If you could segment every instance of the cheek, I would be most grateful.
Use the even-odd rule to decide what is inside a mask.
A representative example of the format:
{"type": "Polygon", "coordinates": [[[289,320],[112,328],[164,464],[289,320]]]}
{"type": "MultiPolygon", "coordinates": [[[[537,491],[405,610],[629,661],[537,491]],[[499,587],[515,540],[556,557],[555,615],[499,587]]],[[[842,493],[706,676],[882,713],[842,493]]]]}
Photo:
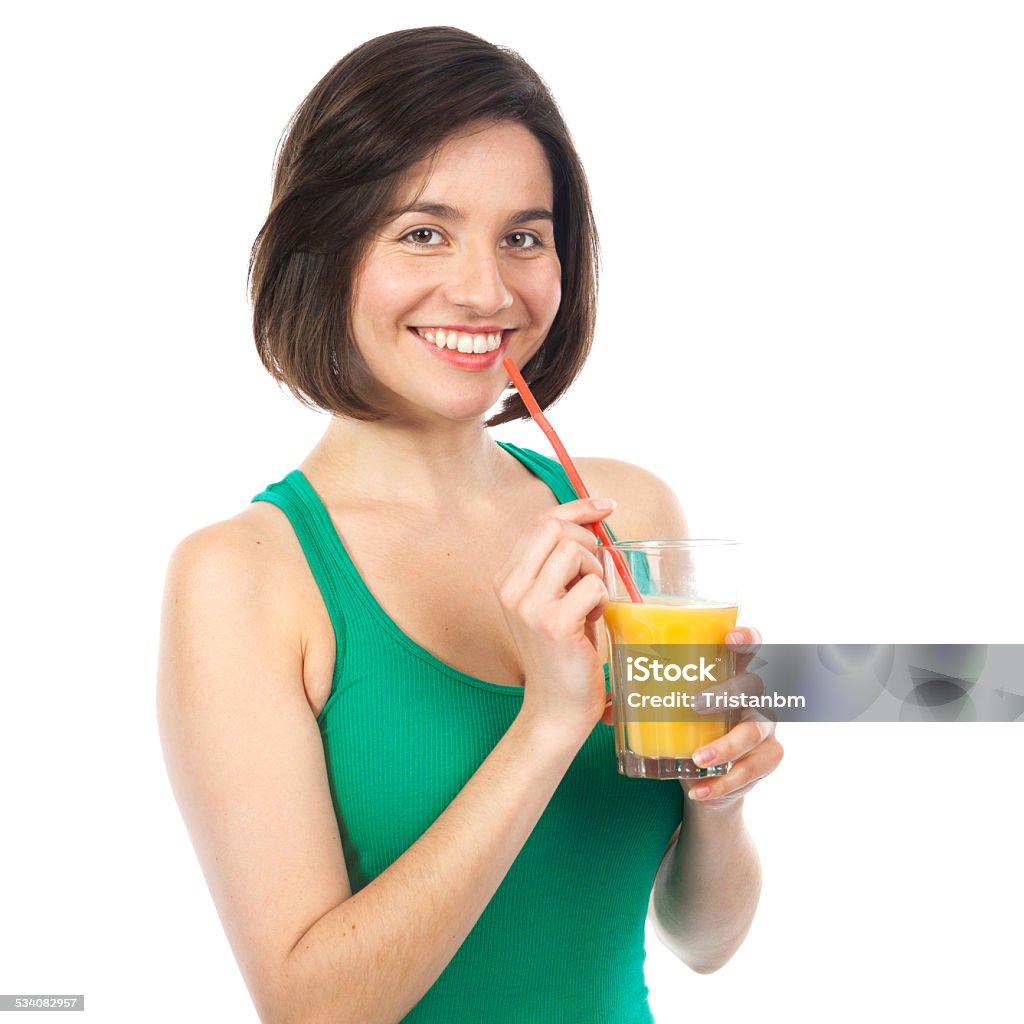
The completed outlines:
{"type": "Polygon", "coordinates": [[[561,269],[558,261],[553,261],[544,274],[538,277],[533,294],[534,302],[538,316],[542,316],[549,322],[553,320],[558,310],[561,299],[561,269]]]}
{"type": "Polygon", "coordinates": [[[399,319],[419,302],[424,293],[430,290],[431,284],[427,275],[415,267],[405,267],[393,261],[382,259],[369,261],[361,270],[356,279],[353,300],[354,323],[368,324],[375,321],[399,319]]]}
{"type": "Polygon", "coordinates": [[[354,319],[356,323],[369,323],[379,317],[383,311],[387,311],[391,309],[397,296],[393,281],[388,274],[379,272],[376,268],[369,268],[360,274],[356,284],[353,300],[354,319]]]}

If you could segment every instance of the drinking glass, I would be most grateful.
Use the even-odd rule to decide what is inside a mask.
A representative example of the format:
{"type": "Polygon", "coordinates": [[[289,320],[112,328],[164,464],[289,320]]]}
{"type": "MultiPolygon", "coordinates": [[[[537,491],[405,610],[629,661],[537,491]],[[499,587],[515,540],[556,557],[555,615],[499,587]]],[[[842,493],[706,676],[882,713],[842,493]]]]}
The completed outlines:
{"type": "Polygon", "coordinates": [[[735,659],[724,640],[736,623],[738,611],[737,572],[738,542],[730,540],[683,539],[631,541],[615,544],[644,602],[634,603],[615,565],[610,546],[598,548],[611,601],[604,614],[610,642],[610,674],[618,771],[634,778],[699,778],[726,774],[729,763],[700,768],[692,759],[695,751],[725,734],[738,718],[721,686],[735,674],[735,659]]]}

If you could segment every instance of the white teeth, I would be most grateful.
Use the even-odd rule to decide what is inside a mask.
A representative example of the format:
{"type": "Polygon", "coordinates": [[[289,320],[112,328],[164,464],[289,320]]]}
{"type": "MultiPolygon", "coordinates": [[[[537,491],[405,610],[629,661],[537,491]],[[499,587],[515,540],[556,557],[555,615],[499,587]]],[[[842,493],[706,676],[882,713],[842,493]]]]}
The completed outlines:
{"type": "Polygon", "coordinates": [[[434,344],[439,348],[446,348],[464,353],[481,354],[494,351],[500,347],[503,335],[502,331],[485,334],[472,334],[449,331],[443,328],[417,328],[416,332],[427,341],[434,344]]]}

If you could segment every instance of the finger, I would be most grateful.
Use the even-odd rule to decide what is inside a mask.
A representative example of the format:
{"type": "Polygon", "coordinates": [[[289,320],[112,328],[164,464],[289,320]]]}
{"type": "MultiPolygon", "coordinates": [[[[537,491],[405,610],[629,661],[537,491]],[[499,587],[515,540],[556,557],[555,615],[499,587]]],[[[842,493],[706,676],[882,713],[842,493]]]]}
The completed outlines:
{"type": "Polygon", "coordinates": [[[734,797],[745,791],[774,771],[782,759],[782,746],[773,738],[753,752],[733,763],[727,775],[695,781],[688,789],[688,795],[693,799],[701,802],[712,801],[728,796],[734,797]]]}
{"type": "Polygon", "coordinates": [[[713,808],[716,804],[732,803],[749,792],[761,779],[754,779],[736,789],[721,793],[715,793],[712,786],[703,779],[687,791],[691,799],[703,805],[708,805],[713,808]]]}
{"type": "Polygon", "coordinates": [[[603,579],[602,567],[594,554],[582,547],[573,539],[562,537],[545,562],[526,595],[526,599],[536,600],[542,604],[548,604],[563,597],[577,582],[587,575],[594,574],[603,579]]]}
{"type": "Polygon", "coordinates": [[[591,613],[602,614],[610,599],[606,586],[599,574],[587,573],[559,599],[540,608],[528,609],[525,617],[534,621],[547,635],[558,638],[577,635],[581,624],[591,613]]]}
{"type": "Polygon", "coordinates": [[[534,518],[535,521],[544,518],[553,518],[563,522],[581,525],[593,536],[590,525],[605,519],[613,513],[617,504],[614,500],[606,498],[586,498],[564,503],[547,509],[534,518]]]}
{"type": "Polygon", "coordinates": [[[694,762],[700,767],[705,767],[739,761],[774,735],[775,724],[757,716],[742,721],[724,735],[696,751],[693,756],[694,762]]]}
{"type": "Polygon", "coordinates": [[[736,654],[736,672],[740,673],[746,670],[763,642],[760,632],[751,627],[737,627],[729,631],[726,637],[726,645],[736,654]]]}
{"type": "Polygon", "coordinates": [[[519,537],[502,569],[494,578],[495,588],[515,599],[528,588],[559,541],[564,537],[573,538],[586,549],[596,552],[598,545],[596,536],[577,521],[589,517],[595,521],[608,513],[580,507],[593,504],[588,501],[577,501],[562,505],[535,517],[519,537]]]}

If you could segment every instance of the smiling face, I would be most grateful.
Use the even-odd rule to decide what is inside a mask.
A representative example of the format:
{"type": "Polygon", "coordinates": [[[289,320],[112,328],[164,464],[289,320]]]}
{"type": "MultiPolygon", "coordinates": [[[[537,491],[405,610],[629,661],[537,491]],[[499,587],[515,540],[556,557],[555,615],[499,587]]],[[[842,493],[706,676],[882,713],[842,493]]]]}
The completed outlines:
{"type": "Polygon", "coordinates": [[[553,190],[549,166],[542,147],[531,132],[519,124],[498,124],[448,140],[432,158],[414,166],[398,188],[389,218],[372,241],[355,279],[351,323],[353,339],[379,387],[373,398],[398,417],[422,417],[426,412],[452,419],[479,418],[497,401],[508,378],[500,363],[509,355],[521,368],[541,346],[559,307],[561,269],[555,247],[552,218],[553,190]]]}

